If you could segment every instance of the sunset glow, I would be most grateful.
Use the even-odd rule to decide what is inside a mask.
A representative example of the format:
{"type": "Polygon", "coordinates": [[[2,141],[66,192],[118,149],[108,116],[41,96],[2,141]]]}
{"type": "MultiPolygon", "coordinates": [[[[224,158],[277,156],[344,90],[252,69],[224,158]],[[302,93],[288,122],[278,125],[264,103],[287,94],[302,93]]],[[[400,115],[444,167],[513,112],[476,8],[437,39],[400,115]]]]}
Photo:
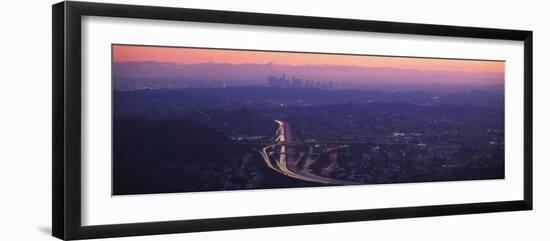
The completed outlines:
{"type": "Polygon", "coordinates": [[[191,48],[163,47],[113,45],[113,62],[145,61],[166,62],[181,64],[192,64],[213,62],[218,63],[243,64],[266,64],[268,63],[290,65],[347,65],[365,67],[412,69],[426,71],[442,71],[479,72],[503,73],[505,64],[503,61],[464,60],[444,59],[400,57],[363,56],[353,55],[330,54],[295,53],[283,52],[228,50],[191,48]]]}
{"type": "Polygon", "coordinates": [[[475,60],[295,52],[177,47],[164,47],[113,45],[111,59],[113,154],[113,195],[242,190],[277,188],[310,187],[423,182],[504,179],[505,109],[505,62],[497,60],[475,60]]]}

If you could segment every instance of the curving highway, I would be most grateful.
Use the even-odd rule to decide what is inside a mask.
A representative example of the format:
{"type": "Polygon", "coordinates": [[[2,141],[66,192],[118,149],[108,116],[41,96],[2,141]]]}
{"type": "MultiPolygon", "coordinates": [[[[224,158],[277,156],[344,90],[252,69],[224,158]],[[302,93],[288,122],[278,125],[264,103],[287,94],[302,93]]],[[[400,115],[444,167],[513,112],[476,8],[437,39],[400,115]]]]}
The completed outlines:
{"type": "Polygon", "coordinates": [[[306,156],[306,162],[308,166],[313,163],[311,158],[312,154],[312,148],[310,147],[308,154],[301,154],[297,159],[294,148],[295,144],[290,127],[287,121],[281,120],[275,120],[279,127],[276,132],[275,143],[262,148],[259,152],[266,163],[268,167],[278,172],[293,178],[308,181],[326,184],[339,185],[344,185],[361,184],[354,182],[340,180],[321,176],[302,170],[297,167],[299,162],[306,156]],[[272,161],[270,155],[274,157],[272,161]]]}

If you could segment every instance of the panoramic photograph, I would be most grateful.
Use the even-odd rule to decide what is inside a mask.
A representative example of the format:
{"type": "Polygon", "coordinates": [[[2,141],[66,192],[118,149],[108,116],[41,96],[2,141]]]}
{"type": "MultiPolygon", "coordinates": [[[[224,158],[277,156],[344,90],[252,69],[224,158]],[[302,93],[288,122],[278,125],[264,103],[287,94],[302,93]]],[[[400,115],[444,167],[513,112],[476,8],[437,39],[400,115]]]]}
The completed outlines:
{"type": "Polygon", "coordinates": [[[488,60],[320,53],[113,44],[112,49],[112,195],[122,195],[313,187],[504,179],[505,117],[504,99],[505,61],[488,60]]]}

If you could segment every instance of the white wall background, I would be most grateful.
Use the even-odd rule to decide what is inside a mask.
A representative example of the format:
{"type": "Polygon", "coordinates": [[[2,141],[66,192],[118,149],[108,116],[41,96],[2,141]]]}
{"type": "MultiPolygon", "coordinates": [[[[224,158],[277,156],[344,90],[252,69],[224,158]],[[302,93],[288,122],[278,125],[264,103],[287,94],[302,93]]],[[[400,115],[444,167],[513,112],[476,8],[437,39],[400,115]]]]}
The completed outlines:
{"type": "MultiPolygon", "coordinates": [[[[378,20],[534,30],[534,97],[535,101],[534,134],[534,211],[407,219],[243,230],[122,238],[115,240],[293,240],[300,239],[335,240],[340,239],[377,240],[549,240],[550,200],[550,174],[550,161],[545,147],[550,131],[550,112],[544,103],[550,103],[550,74],[547,70],[547,60],[550,53],[550,25],[545,1],[469,1],[408,0],[363,1],[275,0],[271,1],[223,0],[111,0],[110,2],[176,6],[196,8],[322,16],[378,20]]],[[[55,1],[33,0],[4,2],[0,11],[0,162],[0,240],[55,240],[48,234],[51,230],[51,20],[51,5],[55,1]]]]}

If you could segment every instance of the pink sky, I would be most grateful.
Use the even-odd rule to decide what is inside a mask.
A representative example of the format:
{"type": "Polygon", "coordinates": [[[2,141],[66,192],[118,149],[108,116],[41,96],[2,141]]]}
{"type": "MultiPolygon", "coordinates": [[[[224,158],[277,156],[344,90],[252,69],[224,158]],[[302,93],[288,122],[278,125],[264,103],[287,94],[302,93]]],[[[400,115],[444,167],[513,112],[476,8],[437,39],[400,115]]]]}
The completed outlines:
{"type": "Polygon", "coordinates": [[[113,45],[113,58],[115,62],[138,61],[148,61],[169,62],[183,64],[192,64],[209,62],[238,64],[249,63],[265,64],[270,62],[276,64],[299,65],[351,65],[365,67],[384,67],[433,71],[491,72],[504,72],[504,61],[496,61],[462,60],[444,59],[422,58],[392,57],[367,56],[328,54],[294,53],[282,52],[256,51],[230,50],[166,47],[135,46],[119,45],[113,45]]]}
{"type": "Polygon", "coordinates": [[[126,68],[117,68],[115,75],[132,76],[149,76],[166,77],[173,76],[204,79],[263,79],[270,75],[280,74],[284,73],[302,78],[313,78],[322,80],[349,81],[368,84],[370,82],[412,84],[447,84],[476,86],[487,85],[503,85],[505,61],[444,59],[355,55],[303,53],[258,51],[232,50],[168,47],[137,46],[125,45],[113,45],[113,59],[114,63],[147,62],[171,63],[179,66],[149,65],[130,65],[126,68]],[[184,67],[203,63],[226,63],[234,66],[197,66],[192,68],[184,67]],[[249,66],[244,64],[255,64],[258,66],[249,66]]]}

